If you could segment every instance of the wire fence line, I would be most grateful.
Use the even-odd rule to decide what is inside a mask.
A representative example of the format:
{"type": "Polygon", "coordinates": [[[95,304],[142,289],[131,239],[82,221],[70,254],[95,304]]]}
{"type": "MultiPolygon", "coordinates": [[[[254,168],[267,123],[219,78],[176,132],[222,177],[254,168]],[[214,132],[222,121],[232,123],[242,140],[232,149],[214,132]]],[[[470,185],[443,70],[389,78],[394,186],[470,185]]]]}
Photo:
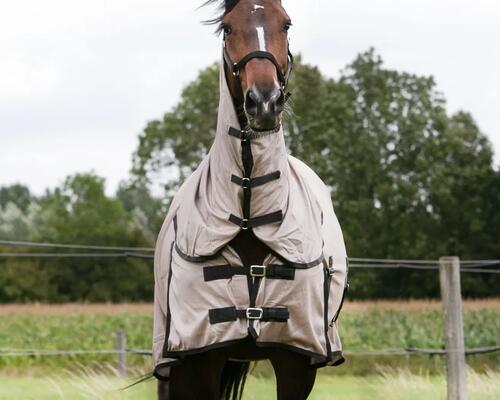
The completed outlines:
{"type": "Polygon", "coordinates": [[[153,259],[154,256],[146,254],[141,254],[126,252],[122,253],[0,253],[0,258],[20,257],[21,258],[118,258],[125,257],[142,258],[153,259]]]}
{"type": "MultiPolygon", "coordinates": [[[[127,348],[123,350],[112,349],[94,350],[84,350],[80,349],[68,350],[18,349],[0,349],[0,358],[5,357],[29,357],[74,356],[97,355],[107,355],[130,354],[141,356],[152,356],[151,350],[127,348]]],[[[347,350],[343,352],[345,355],[352,356],[401,356],[416,355],[443,356],[454,351],[453,349],[449,350],[437,349],[423,349],[407,347],[408,348],[395,348],[368,350],[347,350]]],[[[500,352],[500,346],[494,346],[490,347],[482,347],[469,349],[465,349],[465,355],[476,355],[500,352]]]]}
{"type": "Polygon", "coordinates": [[[72,244],[54,243],[38,242],[20,241],[4,240],[0,240],[0,245],[15,247],[33,247],[56,248],[77,249],[98,250],[121,251],[145,251],[147,252],[154,251],[154,248],[146,247],[113,246],[93,245],[72,244]]]}
{"type": "MultiPolygon", "coordinates": [[[[69,253],[45,252],[0,252],[0,258],[76,258],[135,258],[149,260],[154,259],[154,255],[149,253],[154,252],[154,248],[142,247],[112,246],[72,244],[4,240],[0,240],[0,246],[9,247],[18,247],[64,249],[95,250],[100,252],[73,252],[69,253]]],[[[350,268],[369,269],[398,269],[421,270],[435,271],[439,269],[439,260],[395,259],[363,258],[349,257],[348,259],[350,268]]],[[[491,267],[500,267],[500,260],[494,259],[489,260],[460,260],[461,272],[472,273],[477,273],[500,274],[500,268],[496,269],[491,267]]]]}

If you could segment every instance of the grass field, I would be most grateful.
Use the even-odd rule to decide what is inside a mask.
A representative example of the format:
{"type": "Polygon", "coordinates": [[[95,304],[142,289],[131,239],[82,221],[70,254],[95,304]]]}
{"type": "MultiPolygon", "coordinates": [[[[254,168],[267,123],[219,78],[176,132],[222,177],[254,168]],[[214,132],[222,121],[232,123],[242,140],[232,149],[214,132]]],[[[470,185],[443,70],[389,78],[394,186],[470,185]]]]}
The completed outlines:
{"type": "MultiPolygon", "coordinates": [[[[5,357],[6,351],[20,349],[69,350],[109,350],[115,347],[115,332],[122,328],[127,334],[128,348],[150,349],[152,317],[150,304],[91,305],[66,304],[61,305],[0,305],[0,399],[74,400],[99,399],[109,400],[154,399],[154,382],[147,382],[124,392],[116,391],[127,383],[114,376],[109,366],[115,363],[115,355],[5,357]]],[[[311,398],[341,400],[444,399],[443,358],[417,355],[385,356],[349,355],[343,367],[322,369],[311,398]]],[[[443,341],[440,303],[431,301],[393,302],[348,302],[341,316],[340,330],[346,352],[415,347],[440,348],[443,341]]],[[[468,301],[464,303],[465,336],[468,348],[500,345],[500,300],[468,301]]],[[[470,399],[491,400],[500,398],[500,354],[468,357],[470,399]]],[[[271,367],[261,362],[250,377],[244,399],[275,399],[271,367]]],[[[132,371],[130,375],[135,376],[151,368],[149,357],[128,355],[128,364],[132,371]]]]}
{"type": "MultiPolygon", "coordinates": [[[[121,328],[126,332],[128,348],[149,349],[151,341],[151,304],[126,305],[83,305],[67,304],[63,305],[0,305],[0,351],[8,349],[83,350],[113,350],[115,345],[115,332],[121,328]]],[[[442,315],[439,302],[415,301],[411,302],[347,302],[340,319],[340,331],[344,348],[348,352],[387,349],[402,349],[406,347],[441,348],[443,343],[442,330],[442,315]]],[[[468,348],[500,345],[500,300],[468,301],[464,303],[465,339],[468,348]]],[[[344,366],[333,371],[338,374],[371,374],[379,364],[418,371],[423,368],[427,371],[442,372],[442,359],[438,357],[418,356],[359,356],[351,355],[344,366]]],[[[42,357],[38,356],[22,357],[0,357],[0,369],[9,369],[68,368],[78,362],[87,365],[114,361],[114,355],[90,355],[86,356],[42,357]]],[[[468,357],[469,365],[478,371],[500,368],[499,354],[468,357]]],[[[129,355],[128,359],[129,365],[147,367],[149,358],[129,355]]]]}
{"type": "MultiPolygon", "coordinates": [[[[100,400],[110,400],[155,399],[155,383],[150,381],[139,385],[123,392],[119,390],[127,382],[110,376],[87,373],[76,375],[59,375],[43,378],[0,378],[0,400],[100,400]]],[[[393,371],[376,376],[364,377],[341,376],[337,377],[320,376],[310,397],[313,400],[423,400],[445,400],[445,383],[442,376],[413,375],[406,372],[397,372],[393,371]]],[[[496,400],[500,398],[500,373],[478,374],[470,371],[468,377],[469,400],[496,400]]],[[[270,379],[252,376],[248,379],[244,395],[244,400],[263,400],[276,399],[274,382],[270,379]]]]}

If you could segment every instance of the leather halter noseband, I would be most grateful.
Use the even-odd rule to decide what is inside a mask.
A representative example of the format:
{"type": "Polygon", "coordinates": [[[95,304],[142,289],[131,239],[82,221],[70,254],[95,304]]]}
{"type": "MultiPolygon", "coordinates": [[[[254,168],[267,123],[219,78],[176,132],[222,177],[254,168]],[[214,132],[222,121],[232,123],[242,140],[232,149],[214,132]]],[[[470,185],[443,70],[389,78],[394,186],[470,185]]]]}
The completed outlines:
{"type": "Polygon", "coordinates": [[[282,89],[285,90],[288,84],[288,81],[293,67],[294,59],[288,47],[287,51],[288,54],[287,59],[288,63],[285,73],[281,70],[281,67],[272,53],[260,50],[251,52],[246,55],[240,60],[237,62],[232,61],[228,53],[226,46],[226,42],[224,39],[223,44],[223,56],[227,66],[231,69],[233,76],[239,79],[240,72],[250,60],[257,58],[262,59],[267,59],[273,63],[276,68],[279,81],[282,89]]]}

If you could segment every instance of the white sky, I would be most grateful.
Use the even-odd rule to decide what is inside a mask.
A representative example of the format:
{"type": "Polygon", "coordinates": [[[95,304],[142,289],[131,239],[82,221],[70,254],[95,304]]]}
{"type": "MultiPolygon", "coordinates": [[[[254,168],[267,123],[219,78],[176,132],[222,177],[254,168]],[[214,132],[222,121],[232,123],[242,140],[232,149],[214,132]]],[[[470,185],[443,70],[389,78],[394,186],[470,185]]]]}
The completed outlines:
{"type": "MultiPolygon", "coordinates": [[[[114,191],[119,180],[126,178],[131,165],[131,155],[137,144],[137,137],[148,120],[159,118],[177,102],[182,87],[194,78],[199,70],[220,57],[220,39],[212,34],[214,28],[202,26],[199,21],[213,16],[214,7],[195,10],[202,0],[1,0],[0,5],[0,185],[21,182],[27,184],[37,193],[60,183],[69,173],[93,170],[108,180],[108,192],[114,191]]],[[[426,75],[434,75],[440,90],[446,94],[450,113],[459,109],[471,111],[482,129],[495,145],[497,165],[500,152],[500,123],[498,118],[500,101],[500,3],[494,0],[282,0],[294,23],[291,33],[291,50],[303,53],[304,61],[319,65],[324,75],[337,76],[340,69],[353,60],[356,54],[374,46],[389,67],[426,75]]]]}

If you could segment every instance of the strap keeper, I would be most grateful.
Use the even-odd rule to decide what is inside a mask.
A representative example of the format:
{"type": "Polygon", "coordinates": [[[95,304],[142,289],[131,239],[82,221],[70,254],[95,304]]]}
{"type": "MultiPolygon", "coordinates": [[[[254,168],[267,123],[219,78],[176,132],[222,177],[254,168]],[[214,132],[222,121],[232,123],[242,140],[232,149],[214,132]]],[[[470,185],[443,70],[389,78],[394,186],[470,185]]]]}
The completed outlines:
{"type": "Polygon", "coordinates": [[[250,276],[255,277],[262,277],[262,278],[266,276],[266,273],[267,267],[263,265],[251,265],[250,268],[250,276]]]}
{"type": "Polygon", "coordinates": [[[247,320],[258,320],[262,319],[263,315],[263,309],[261,308],[247,308],[246,311],[246,316],[247,320]]]}
{"type": "Polygon", "coordinates": [[[333,258],[331,255],[329,258],[327,271],[329,275],[333,275],[335,272],[335,270],[333,262],[333,258]]]}

